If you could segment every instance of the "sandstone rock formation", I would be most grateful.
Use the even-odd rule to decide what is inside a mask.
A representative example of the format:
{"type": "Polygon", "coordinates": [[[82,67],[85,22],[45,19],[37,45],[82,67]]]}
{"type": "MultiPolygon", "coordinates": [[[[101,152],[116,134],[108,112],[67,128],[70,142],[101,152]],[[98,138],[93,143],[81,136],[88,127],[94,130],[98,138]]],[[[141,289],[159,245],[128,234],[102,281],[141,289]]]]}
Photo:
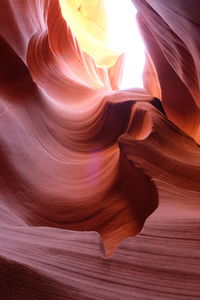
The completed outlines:
{"type": "Polygon", "coordinates": [[[138,10],[138,20],[147,50],[147,60],[144,73],[144,89],[118,90],[124,58],[118,54],[98,57],[98,63],[87,53],[83,51],[63,16],[59,0],[0,0],[0,99],[0,155],[1,161],[0,180],[0,299],[136,299],[179,299],[198,299],[200,295],[200,157],[199,146],[200,138],[199,65],[200,37],[199,33],[200,7],[199,1],[136,0],[132,1],[138,10]],[[113,61],[107,69],[96,66],[103,62],[113,61]]]}

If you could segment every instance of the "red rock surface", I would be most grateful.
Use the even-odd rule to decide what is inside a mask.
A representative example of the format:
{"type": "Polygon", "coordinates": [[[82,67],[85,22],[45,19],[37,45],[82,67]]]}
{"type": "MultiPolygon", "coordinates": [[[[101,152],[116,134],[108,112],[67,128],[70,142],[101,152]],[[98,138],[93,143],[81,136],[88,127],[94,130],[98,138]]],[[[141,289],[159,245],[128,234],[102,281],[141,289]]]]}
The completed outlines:
{"type": "Polygon", "coordinates": [[[158,299],[187,300],[200,298],[200,156],[198,144],[200,139],[199,68],[199,34],[200,6],[198,1],[134,0],[138,13],[139,24],[146,44],[148,58],[144,74],[145,89],[117,90],[124,58],[119,59],[117,65],[108,70],[97,68],[91,58],[81,50],[62,16],[58,0],[1,0],[0,5],[0,106],[0,157],[1,161],[0,176],[0,299],[34,299],[158,299]],[[161,98],[162,103],[153,97],[161,98]]]}

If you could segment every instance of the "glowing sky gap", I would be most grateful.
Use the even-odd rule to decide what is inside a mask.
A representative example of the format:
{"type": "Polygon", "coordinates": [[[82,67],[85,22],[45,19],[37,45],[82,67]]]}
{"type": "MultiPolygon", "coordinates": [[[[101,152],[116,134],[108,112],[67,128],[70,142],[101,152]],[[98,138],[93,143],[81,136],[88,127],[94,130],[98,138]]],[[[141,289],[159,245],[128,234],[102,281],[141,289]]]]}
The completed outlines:
{"type": "Polygon", "coordinates": [[[145,50],[143,42],[141,37],[139,31],[136,19],[136,15],[137,11],[130,0],[104,0],[105,5],[108,16],[109,24],[109,38],[112,42],[112,44],[117,46],[118,48],[121,43],[123,49],[124,45],[126,50],[125,58],[125,62],[122,80],[120,87],[120,89],[124,89],[136,87],[143,87],[142,73],[144,68],[145,58],[145,50]]]}

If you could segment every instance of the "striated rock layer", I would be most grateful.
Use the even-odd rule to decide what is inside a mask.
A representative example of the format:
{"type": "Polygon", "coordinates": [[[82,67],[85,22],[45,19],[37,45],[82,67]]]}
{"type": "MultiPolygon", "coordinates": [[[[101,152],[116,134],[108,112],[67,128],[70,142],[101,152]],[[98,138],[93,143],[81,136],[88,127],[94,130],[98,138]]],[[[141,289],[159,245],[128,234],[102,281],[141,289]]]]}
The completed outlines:
{"type": "Polygon", "coordinates": [[[0,156],[1,160],[0,177],[0,299],[173,299],[198,299],[200,295],[200,155],[198,145],[200,141],[199,68],[199,17],[200,5],[196,1],[134,0],[138,13],[138,21],[146,44],[147,58],[144,74],[144,89],[132,89],[120,91],[118,87],[123,66],[123,55],[119,56],[117,62],[108,68],[98,68],[92,57],[83,51],[62,14],[60,2],[56,0],[0,0],[0,99],[0,156]]]}

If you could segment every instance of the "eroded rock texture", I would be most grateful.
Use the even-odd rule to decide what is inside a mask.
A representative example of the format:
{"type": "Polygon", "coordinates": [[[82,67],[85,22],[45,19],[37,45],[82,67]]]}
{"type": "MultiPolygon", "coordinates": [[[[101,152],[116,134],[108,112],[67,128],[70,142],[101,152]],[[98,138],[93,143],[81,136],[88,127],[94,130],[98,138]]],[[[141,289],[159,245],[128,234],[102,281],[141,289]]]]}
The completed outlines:
{"type": "Polygon", "coordinates": [[[1,161],[0,178],[1,195],[0,200],[0,299],[168,299],[198,299],[200,294],[200,157],[198,145],[200,141],[199,66],[199,36],[200,4],[196,1],[134,0],[138,13],[138,19],[147,49],[147,62],[144,74],[145,89],[119,91],[118,86],[123,65],[123,56],[119,57],[118,62],[107,70],[96,66],[92,58],[81,50],[76,39],[62,16],[59,0],[0,0],[0,95],[1,99],[0,114],[0,157],[1,161]]]}

